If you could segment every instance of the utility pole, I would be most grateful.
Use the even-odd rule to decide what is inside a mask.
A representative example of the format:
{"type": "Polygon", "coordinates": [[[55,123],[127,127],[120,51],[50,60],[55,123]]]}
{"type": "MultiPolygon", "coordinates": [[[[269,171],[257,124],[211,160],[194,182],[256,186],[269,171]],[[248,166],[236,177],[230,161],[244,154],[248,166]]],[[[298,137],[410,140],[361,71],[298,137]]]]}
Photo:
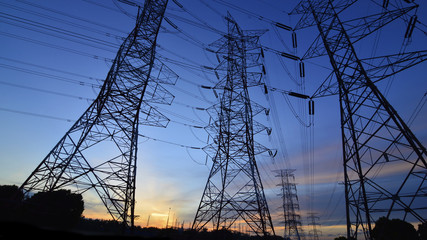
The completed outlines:
{"type": "Polygon", "coordinates": [[[170,215],[170,212],[171,208],[169,208],[168,216],[167,219],[165,228],[167,229],[168,228],[168,224],[170,215]]]}
{"type": "Polygon", "coordinates": [[[226,18],[228,26],[228,34],[210,45],[218,49],[216,53],[220,62],[215,71],[218,75],[219,82],[213,89],[222,91],[219,97],[220,102],[207,110],[212,119],[211,124],[206,128],[214,142],[203,149],[213,161],[209,176],[194,220],[192,228],[199,231],[205,227],[216,230],[221,229],[231,229],[241,221],[245,222],[253,233],[260,236],[275,235],[274,230],[257,165],[255,155],[268,151],[268,149],[254,141],[254,135],[259,132],[268,129],[259,123],[254,121],[253,117],[266,109],[251,101],[247,87],[261,85],[262,74],[259,69],[261,65],[257,60],[260,56],[259,36],[265,31],[243,31],[229,13],[226,18]]]}
{"type": "Polygon", "coordinates": [[[157,111],[153,103],[170,104],[174,97],[161,84],[175,84],[178,76],[163,64],[155,60],[156,40],[167,5],[168,0],[146,0],[142,10],[138,14],[136,24],[134,28],[121,45],[98,95],[94,101],[65,134],[25,181],[20,188],[27,194],[38,191],[53,191],[59,189],[68,188],[77,193],[82,193],[94,189],[114,220],[122,223],[126,226],[134,227],[135,211],[136,172],[139,129],[141,124],[153,126],[166,127],[169,119],[157,111]]]}
{"type": "Polygon", "coordinates": [[[415,13],[418,5],[405,0],[398,4],[389,4],[388,0],[378,5],[379,13],[345,21],[341,20],[340,14],[357,2],[353,0],[337,1],[302,0],[291,13],[303,15],[294,30],[315,26],[320,33],[318,37],[301,59],[303,60],[327,55],[334,71],[316,92],[313,97],[339,95],[340,106],[345,192],[347,227],[347,238],[362,239],[372,239],[373,224],[379,217],[384,216],[390,219],[397,218],[408,221],[427,222],[427,199],[424,191],[427,187],[427,151],[377,87],[375,83],[422,62],[427,59],[427,50],[407,52],[363,59],[358,57],[354,44],[384,26],[402,19],[409,19],[403,41],[408,41],[417,22],[415,13]],[[388,176],[387,171],[399,168],[399,174],[388,176]],[[380,63],[372,66],[372,62],[380,63]]]}
{"type": "Polygon", "coordinates": [[[150,217],[151,219],[151,212],[148,217],[147,223],[146,227],[149,227],[150,217]]]}

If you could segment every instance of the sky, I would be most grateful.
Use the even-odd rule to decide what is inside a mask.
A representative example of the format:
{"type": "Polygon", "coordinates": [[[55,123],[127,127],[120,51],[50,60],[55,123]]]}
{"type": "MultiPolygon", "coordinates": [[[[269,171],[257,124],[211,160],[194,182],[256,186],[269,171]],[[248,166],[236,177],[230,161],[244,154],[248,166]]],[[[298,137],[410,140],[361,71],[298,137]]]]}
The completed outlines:
{"type": "MultiPolygon", "coordinates": [[[[228,11],[244,30],[269,30],[259,38],[265,50],[264,66],[266,70],[265,81],[271,89],[266,96],[263,87],[250,88],[251,100],[271,110],[269,115],[260,114],[254,119],[273,129],[270,136],[263,132],[256,135],[254,140],[278,152],[273,159],[266,153],[256,157],[277,234],[282,234],[283,228],[280,223],[282,215],[279,182],[273,170],[288,168],[294,169],[302,222],[306,226],[309,212],[317,213],[323,239],[332,239],[340,234],[345,235],[345,219],[342,156],[339,104],[337,96],[315,98],[315,114],[311,118],[308,114],[308,102],[282,93],[286,91],[293,91],[311,96],[331,71],[329,61],[325,56],[305,61],[305,78],[299,78],[298,62],[277,55],[272,49],[302,57],[319,32],[314,27],[296,31],[297,47],[292,45],[292,32],[274,26],[275,21],[294,28],[300,16],[288,14],[299,1],[235,0],[226,2],[219,0],[178,0],[169,2],[162,28],[158,36],[157,57],[180,76],[175,86],[164,85],[175,97],[172,105],[158,105],[158,110],[172,120],[166,128],[141,126],[138,152],[136,205],[137,225],[162,227],[176,223],[188,227],[193,220],[205,186],[211,163],[201,148],[207,145],[207,132],[202,128],[208,125],[209,115],[203,110],[218,102],[213,91],[202,87],[215,85],[216,77],[208,68],[217,66],[215,54],[206,50],[210,44],[219,39],[227,29],[224,17],[228,11]]],[[[1,0],[0,5],[0,69],[1,73],[0,86],[0,184],[21,185],[51,149],[97,96],[98,88],[106,76],[120,44],[134,26],[137,8],[118,1],[102,0],[45,0],[41,1],[17,0],[1,0]]],[[[421,106],[410,127],[424,146],[427,139],[426,107],[422,107],[427,89],[425,78],[426,63],[422,63],[391,78],[378,83],[379,88],[404,120],[409,120],[417,106],[421,106]]],[[[399,20],[354,45],[361,58],[395,52],[400,49],[419,50],[425,47],[425,26],[419,25],[424,33],[416,29],[409,45],[401,47],[406,27],[404,21],[399,20]]],[[[109,216],[95,194],[87,194],[83,216],[108,220],[109,216]]],[[[343,18],[367,15],[376,8],[375,1],[364,0],[357,4],[343,18]]],[[[420,22],[425,22],[426,6],[419,6],[417,15],[420,22]]]]}

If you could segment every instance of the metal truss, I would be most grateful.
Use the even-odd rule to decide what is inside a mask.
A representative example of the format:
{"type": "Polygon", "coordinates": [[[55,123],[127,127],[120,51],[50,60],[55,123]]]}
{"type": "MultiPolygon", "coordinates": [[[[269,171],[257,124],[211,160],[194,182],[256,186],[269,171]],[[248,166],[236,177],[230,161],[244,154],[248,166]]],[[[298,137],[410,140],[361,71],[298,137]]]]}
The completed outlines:
{"type": "Polygon", "coordinates": [[[254,134],[268,128],[253,120],[254,116],[266,109],[249,99],[248,87],[261,84],[262,74],[257,71],[251,72],[250,70],[260,66],[257,60],[260,56],[259,36],[265,31],[243,31],[229,14],[227,18],[228,26],[228,34],[211,45],[218,49],[216,53],[220,62],[216,69],[219,79],[215,89],[222,90],[219,103],[209,108],[208,112],[213,120],[206,129],[212,138],[213,143],[205,147],[204,151],[211,157],[213,162],[203,195],[194,220],[192,228],[198,230],[205,228],[216,230],[221,229],[230,229],[240,223],[247,224],[254,234],[261,236],[266,236],[274,233],[273,227],[255,157],[258,154],[269,150],[254,141],[254,134]]]}
{"type": "Polygon", "coordinates": [[[272,171],[277,173],[276,177],[280,177],[280,183],[276,185],[281,187],[281,194],[278,196],[281,196],[283,202],[282,206],[283,210],[284,220],[282,223],[284,223],[284,239],[286,240],[295,239],[299,240],[304,239],[304,236],[301,223],[301,218],[298,213],[299,207],[295,178],[293,173],[296,169],[283,169],[272,171]]]}
{"type": "Polygon", "coordinates": [[[307,212],[308,216],[307,216],[309,228],[308,234],[311,240],[318,240],[322,233],[319,229],[318,231],[318,226],[320,226],[319,222],[318,224],[319,219],[318,214],[313,212],[307,212]]]}
{"type": "Polygon", "coordinates": [[[327,54],[332,65],[333,72],[315,94],[315,97],[339,94],[340,104],[345,186],[347,225],[347,237],[357,239],[372,239],[371,234],[374,222],[381,216],[425,223],[427,214],[427,176],[426,149],[415,136],[376,86],[375,82],[386,78],[426,60],[426,51],[404,53],[373,58],[370,65],[366,60],[358,58],[353,44],[383,26],[403,16],[418,6],[411,4],[403,9],[388,5],[388,1],[384,1],[382,13],[345,22],[340,21],[339,13],[355,2],[350,0],[336,1],[324,1],[302,0],[294,12],[304,14],[296,28],[316,26],[321,33],[302,59],[306,59],[327,54]]]}
{"type": "Polygon", "coordinates": [[[160,84],[174,84],[179,77],[163,64],[155,60],[155,52],[156,40],[168,1],[164,0],[146,0],[142,10],[138,14],[136,26],[121,45],[99,93],[95,100],[65,134],[21,186],[25,193],[40,191],[52,191],[62,188],[67,188],[78,193],[83,193],[91,189],[97,193],[113,219],[129,226],[134,226],[135,193],[138,140],[138,131],[141,124],[164,127],[168,125],[169,119],[156,110],[152,103],[171,104],[174,97],[160,84]]]}

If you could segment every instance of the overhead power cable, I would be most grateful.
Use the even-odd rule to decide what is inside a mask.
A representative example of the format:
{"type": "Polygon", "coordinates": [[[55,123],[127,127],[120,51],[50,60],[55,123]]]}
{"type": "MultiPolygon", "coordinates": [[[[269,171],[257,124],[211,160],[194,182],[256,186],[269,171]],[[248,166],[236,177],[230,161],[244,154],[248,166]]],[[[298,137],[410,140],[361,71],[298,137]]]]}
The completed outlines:
{"type": "MultiPolygon", "coordinates": [[[[76,120],[73,120],[65,118],[42,114],[29,112],[27,111],[23,111],[12,109],[0,107],[0,111],[8,112],[32,116],[57,120],[69,122],[73,122],[76,120]]],[[[151,140],[161,142],[181,147],[186,148],[199,150],[203,149],[201,147],[191,146],[173,142],[151,137],[141,134],[138,135],[142,137],[151,140]]]]}
{"type": "Polygon", "coordinates": [[[418,103],[416,107],[410,117],[408,121],[408,126],[412,125],[414,121],[423,108],[427,101],[427,91],[426,91],[418,103]]]}
{"type": "Polygon", "coordinates": [[[227,33],[220,30],[216,29],[212,29],[203,24],[186,18],[172,13],[167,13],[166,16],[191,25],[199,28],[204,29],[217,34],[224,35],[227,33]]]}
{"type": "Polygon", "coordinates": [[[286,25],[270,19],[268,18],[255,13],[247,10],[241,7],[235,5],[227,1],[221,0],[213,0],[221,4],[234,9],[241,12],[245,14],[256,18],[261,21],[267,22],[268,23],[273,24],[277,27],[281,28],[285,30],[290,31],[292,30],[292,27],[286,25]]]}
{"type": "Polygon", "coordinates": [[[219,33],[223,32],[216,28],[215,28],[209,24],[202,18],[199,17],[195,14],[190,11],[176,0],[173,0],[174,3],[180,8],[191,16],[199,22],[206,26],[209,30],[210,29],[215,32],[219,33]]]}
{"type": "Polygon", "coordinates": [[[117,44],[94,38],[89,36],[63,29],[31,20],[23,18],[0,12],[0,17],[10,21],[3,20],[2,22],[29,30],[40,33],[70,41],[107,51],[113,52],[113,49],[116,49],[120,46],[117,44]],[[110,49],[101,46],[109,47],[110,49]]]}
{"type": "Polygon", "coordinates": [[[154,138],[141,134],[137,134],[141,137],[143,137],[151,140],[165,143],[181,147],[186,148],[195,149],[199,150],[203,148],[199,147],[198,147],[186,145],[182,144],[169,141],[157,139],[158,138],[154,138]]]}
{"type": "Polygon", "coordinates": [[[13,66],[6,64],[1,64],[0,62],[0,67],[1,67],[21,72],[36,75],[53,79],[65,82],[76,84],[78,85],[91,87],[96,88],[100,88],[99,84],[90,83],[83,81],[73,79],[65,77],[50,74],[42,72],[19,67],[13,66]]]}
{"type": "Polygon", "coordinates": [[[108,37],[112,37],[119,40],[124,40],[124,37],[119,35],[108,32],[103,31],[98,28],[86,26],[86,25],[75,23],[77,22],[65,20],[61,18],[55,17],[45,14],[27,9],[23,8],[17,6],[4,3],[0,3],[0,5],[23,12],[29,14],[47,19],[55,21],[55,23],[60,23],[86,30],[92,32],[90,33],[95,33],[108,37]]]}
{"type": "Polygon", "coordinates": [[[128,32],[123,30],[124,29],[119,29],[115,28],[110,25],[106,25],[104,24],[98,23],[89,19],[78,17],[63,11],[61,11],[51,8],[43,6],[39,4],[33,3],[35,2],[30,2],[26,0],[15,0],[18,2],[32,6],[47,11],[57,14],[61,16],[64,16],[87,23],[95,25],[99,27],[102,27],[107,29],[126,34],[128,34],[128,32]]]}
{"type": "Polygon", "coordinates": [[[19,110],[6,108],[0,107],[0,111],[2,111],[14,113],[21,114],[25,115],[38,117],[45,118],[49,119],[58,120],[69,122],[74,122],[75,120],[68,119],[54,116],[42,114],[29,112],[25,111],[21,111],[19,110]]]}
{"type": "Polygon", "coordinates": [[[34,67],[43,69],[47,70],[61,73],[78,77],[84,78],[95,81],[99,83],[100,81],[104,81],[104,79],[96,78],[88,76],[73,72],[66,71],[58,69],[40,65],[23,61],[0,56],[0,59],[5,60],[7,61],[21,64],[34,67]]]}
{"type": "Polygon", "coordinates": [[[112,62],[112,59],[110,58],[105,57],[93,54],[92,54],[82,51],[66,47],[45,42],[22,36],[6,32],[0,31],[0,35],[1,35],[29,42],[43,46],[72,53],[77,54],[79,55],[101,60],[108,62],[112,62]]]}
{"type": "Polygon", "coordinates": [[[24,89],[46,93],[60,96],[73,98],[81,100],[94,101],[94,99],[92,98],[88,98],[70,94],[66,93],[48,90],[39,88],[31,87],[13,83],[3,82],[5,81],[0,81],[0,84],[13,87],[24,89]]]}

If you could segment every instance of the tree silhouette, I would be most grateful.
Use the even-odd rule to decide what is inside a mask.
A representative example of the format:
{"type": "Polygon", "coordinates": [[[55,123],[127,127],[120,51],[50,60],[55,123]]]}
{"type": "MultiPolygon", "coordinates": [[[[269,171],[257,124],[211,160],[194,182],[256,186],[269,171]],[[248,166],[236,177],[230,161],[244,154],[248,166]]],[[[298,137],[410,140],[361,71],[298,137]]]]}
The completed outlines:
{"type": "Polygon", "coordinates": [[[25,218],[31,223],[43,227],[54,228],[64,230],[73,227],[81,219],[84,208],[84,203],[81,195],[72,193],[70,190],[57,190],[59,191],[43,192],[37,193],[30,198],[24,201],[25,205],[25,218]]]}
{"type": "Polygon", "coordinates": [[[381,217],[376,221],[374,229],[372,231],[372,238],[376,240],[403,240],[401,239],[410,240],[417,240],[418,238],[417,233],[413,225],[409,223],[399,219],[394,219],[390,220],[385,217],[381,217]]]}
{"type": "Polygon", "coordinates": [[[418,225],[418,235],[420,240],[426,240],[427,238],[427,223],[423,223],[418,225]]]}
{"type": "Polygon", "coordinates": [[[351,237],[348,239],[346,238],[348,237],[340,236],[333,239],[336,240],[357,240],[355,238],[351,237]]]}
{"type": "Polygon", "coordinates": [[[347,238],[343,236],[339,236],[339,237],[334,238],[334,240],[347,240],[347,238]]]}
{"type": "Polygon", "coordinates": [[[20,211],[23,199],[24,199],[24,194],[19,190],[18,186],[12,185],[1,185],[0,188],[0,212],[1,210],[0,219],[2,221],[18,221],[20,217],[20,211]]]}

